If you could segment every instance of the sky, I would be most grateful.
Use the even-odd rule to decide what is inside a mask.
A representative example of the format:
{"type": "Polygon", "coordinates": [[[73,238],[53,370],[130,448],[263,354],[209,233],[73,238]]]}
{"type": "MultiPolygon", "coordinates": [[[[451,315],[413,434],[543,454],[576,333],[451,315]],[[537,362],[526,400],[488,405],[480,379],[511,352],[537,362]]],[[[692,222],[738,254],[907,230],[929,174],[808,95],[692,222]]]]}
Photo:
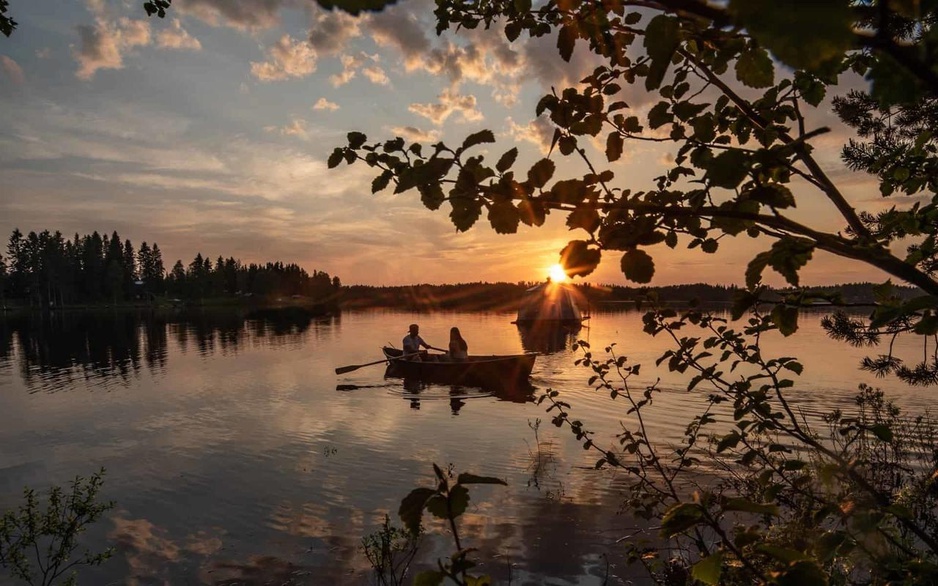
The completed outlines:
{"type": "MultiPolygon", "coordinates": [[[[585,232],[570,232],[555,213],[541,229],[522,226],[516,235],[497,235],[483,220],[467,232],[457,233],[445,212],[424,209],[417,193],[371,195],[372,172],[364,164],[327,169],[326,158],[350,131],[363,131],[373,140],[402,136],[409,141],[460,143],[467,134],[489,127],[498,140],[482,151],[493,159],[515,145],[522,153],[516,166],[521,170],[546,154],[553,130],[548,120],[534,118],[536,101],[553,87],[562,88],[587,75],[596,64],[581,44],[568,64],[559,59],[554,36],[508,42],[499,29],[436,34],[431,0],[403,0],[382,12],[356,16],[320,9],[312,0],[176,0],[165,19],[146,17],[141,0],[12,0],[9,13],[20,25],[9,39],[0,38],[0,237],[6,239],[12,230],[58,230],[67,235],[115,231],[135,244],[158,242],[168,269],[177,258],[187,264],[198,252],[207,257],[232,256],[246,262],[285,261],[340,277],[343,283],[376,285],[543,280],[568,240],[585,238],[585,232]]],[[[742,284],[747,261],[772,242],[741,237],[723,241],[717,254],[652,247],[657,269],[652,285],[704,282],[742,284]]],[[[883,206],[873,180],[847,171],[839,161],[839,147],[849,137],[825,103],[808,114],[811,124],[831,126],[834,131],[816,141],[818,158],[854,204],[867,210],[883,206]]],[[[612,166],[621,185],[636,189],[650,188],[669,162],[669,151],[660,145],[628,143],[623,158],[612,166]]],[[[801,274],[808,285],[886,279],[860,264],[820,254],[801,274]]],[[[796,216],[831,232],[842,228],[830,204],[802,186],[796,216]]],[[[629,285],[620,272],[618,253],[609,253],[589,282],[629,285]]],[[[623,98],[641,116],[657,99],[627,87],[623,98]]],[[[560,173],[583,174],[583,166],[554,153],[560,173]]],[[[594,154],[602,161],[600,140],[594,154]]]]}

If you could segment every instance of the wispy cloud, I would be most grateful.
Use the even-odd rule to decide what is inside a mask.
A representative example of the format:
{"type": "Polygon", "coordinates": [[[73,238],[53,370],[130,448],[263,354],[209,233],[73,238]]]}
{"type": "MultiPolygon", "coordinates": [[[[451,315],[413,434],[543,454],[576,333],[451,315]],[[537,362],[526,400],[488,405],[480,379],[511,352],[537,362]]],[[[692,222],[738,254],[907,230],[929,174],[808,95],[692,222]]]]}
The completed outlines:
{"type": "Polygon", "coordinates": [[[202,47],[200,41],[192,36],[188,31],[184,30],[179,19],[174,19],[170,28],[163,29],[157,33],[156,38],[157,46],[161,48],[173,49],[200,50],[202,47]]]}
{"type": "Polygon", "coordinates": [[[99,69],[120,69],[124,67],[123,58],[124,52],[135,47],[150,44],[151,40],[149,25],[147,21],[122,18],[117,21],[112,21],[99,17],[95,26],[79,26],[80,45],[77,49],[73,48],[73,53],[80,66],[75,76],[83,80],[90,80],[99,69]]]}
{"type": "Polygon", "coordinates": [[[243,30],[257,30],[271,28],[279,23],[279,13],[282,8],[295,2],[288,0],[178,0],[172,7],[184,14],[190,14],[214,26],[226,26],[243,30]]]}
{"type": "Polygon", "coordinates": [[[437,125],[441,125],[451,114],[458,113],[463,121],[470,122],[482,120],[483,114],[476,109],[477,103],[475,96],[471,95],[461,95],[450,89],[445,89],[438,97],[438,103],[422,104],[410,104],[409,111],[424,117],[437,125]]]}
{"type": "Polygon", "coordinates": [[[305,77],[316,71],[317,65],[317,56],[315,51],[309,43],[303,40],[296,40],[285,33],[277,43],[267,49],[268,60],[263,62],[251,62],[251,72],[254,77],[262,81],[274,81],[305,77]]]}
{"type": "Polygon", "coordinates": [[[276,132],[283,136],[292,136],[304,140],[309,140],[308,127],[308,123],[305,119],[299,118],[294,118],[291,123],[283,127],[269,126],[264,128],[267,132],[276,132]]]}
{"type": "Polygon", "coordinates": [[[334,111],[339,109],[341,107],[335,103],[330,101],[323,97],[321,97],[312,107],[313,110],[325,110],[334,111]]]}
{"type": "Polygon", "coordinates": [[[527,124],[522,125],[515,122],[510,117],[506,119],[506,125],[508,129],[508,135],[515,140],[528,142],[537,146],[541,152],[545,154],[549,152],[555,130],[554,126],[546,116],[542,116],[527,124]]]}
{"type": "Polygon", "coordinates": [[[25,81],[25,76],[23,71],[19,64],[11,58],[4,55],[0,55],[0,66],[10,83],[14,85],[22,85],[25,81]]]}

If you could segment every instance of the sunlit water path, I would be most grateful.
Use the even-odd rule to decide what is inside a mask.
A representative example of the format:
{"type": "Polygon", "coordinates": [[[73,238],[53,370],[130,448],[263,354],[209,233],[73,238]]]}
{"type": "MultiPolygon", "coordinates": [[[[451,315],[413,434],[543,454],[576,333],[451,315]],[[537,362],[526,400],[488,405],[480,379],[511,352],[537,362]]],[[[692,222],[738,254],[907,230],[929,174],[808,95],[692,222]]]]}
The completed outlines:
{"type": "MultiPolygon", "coordinates": [[[[107,467],[104,496],[118,503],[112,515],[90,531],[90,540],[117,544],[118,554],[101,569],[83,572],[81,584],[368,584],[369,567],[359,548],[361,537],[375,530],[387,512],[395,522],[398,503],[413,487],[432,485],[432,463],[507,479],[509,487],[475,487],[462,530],[467,543],[481,548],[486,570],[504,582],[510,574],[514,583],[586,584],[621,583],[642,573],[627,569],[615,541],[639,525],[617,513],[622,477],[590,469],[598,456],[584,451],[568,431],[552,427],[549,415],[532,401],[547,388],[558,389],[600,441],[610,443],[626,406],[586,387],[589,370],[575,366],[569,338],[533,342],[523,338],[507,314],[455,313],[422,314],[375,310],[305,323],[272,323],[213,313],[157,317],[126,314],[73,314],[0,321],[0,509],[17,505],[24,485],[40,488],[107,467]],[[450,326],[459,326],[473,353],[504,354],[532,350],[549,351],[538,358],[532,378],[534,393],[505,395],[480,389],[439,386],[406,389],[401,379],[385,378],[384,366],[374,366],[336,377],[335,367],[378,360],[383,343],[399,345],[409,323],[417,321],[427,342],[445,347],[450,326]]],[[[818,326],[819,315],[805,318],[796,337],[765,339],[766,354],[799,356],[806,370],[789,397],[808,414],[849,407],[860,381],[884,388],[913,416],[931,405],[931,390],[912,389],[856,370],[865,351],[829,341],[818,326]]],[[[682,391],[682,379],[653,367],[668,341],[642,334],[640,312],[598,313],[578,336],[588,339],[598,355],[608,343],[643,366],[641,385],[661,377],[663,391],[650,415],[649,426],[661,439],[678,438],[703,397],[682,391]]],[[[452,549],[439,523],[431,523],[432,536],[417,559],[424,568],[452,549]]]]}

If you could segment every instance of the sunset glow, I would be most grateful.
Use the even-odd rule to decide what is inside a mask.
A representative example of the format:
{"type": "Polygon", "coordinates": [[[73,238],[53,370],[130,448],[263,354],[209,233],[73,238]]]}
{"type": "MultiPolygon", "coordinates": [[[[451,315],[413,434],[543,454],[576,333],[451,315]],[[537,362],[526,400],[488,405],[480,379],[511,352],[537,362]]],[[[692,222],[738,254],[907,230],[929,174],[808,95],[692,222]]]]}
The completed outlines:
{"type": "Polygon", "coordinates": [[[549,278],[554,282],[562,282],[566,280],[567,276],[563,268],[560,264],[553,264],[549,269],[549,278]]]}

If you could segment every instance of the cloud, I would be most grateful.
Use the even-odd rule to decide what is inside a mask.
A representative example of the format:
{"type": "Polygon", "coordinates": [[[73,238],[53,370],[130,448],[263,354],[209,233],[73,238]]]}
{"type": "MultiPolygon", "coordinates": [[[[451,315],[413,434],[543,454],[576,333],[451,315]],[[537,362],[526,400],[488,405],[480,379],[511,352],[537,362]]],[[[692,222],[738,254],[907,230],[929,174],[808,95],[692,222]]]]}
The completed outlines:
{"type": "Polygon", "coordinates": [[[426,34],[427,26],[419,21],[415,14],[408,10],[408,5],[400,4],[389,8],[372,16],[367,25],[373,39],[379,46],[397,48],[404,57],[407,70],[413,69],[418,64],[420,59],[430,51],[431,43],[426,34]]]}
{"type": "Polygon", "coordinates": [[[339,10],[319,14],[310,29],[309,34],[309,43],[319,54],[335,54],[344,49],[350,39],[360,36],[359,19],[339,10]]]}
{"type": "Polygon", "coordinates": [[[343,72],[330,76],[330,81],[334,87],[339,87],[348,83],[355,77],[357,70],[364,62],[363,56],[342,55],[340,59],[343,66],[343,72]]]}
{"type": "Polygon", "coordinates": [[[179,19],[174,19],[170,28],[162,29],[156,36],[156,43],[159,48],[176,49],[200,50],[202,47],[198,39],[191,36],[187,31],[183,29],[179,19]]]}
{"type": "Polygon", "coordinates": [[[476,108],[477,103],[474,95],[461,95],[450,89],[446,89],[439,96],[439,101],[434,104],[410,104],[409,110],[430,120],[436,125],[440,125],[453,113],[459,113],[463,121],[470,122],[482,120],[483,116],[476,108]]]}
{"type": "Polygon", "coordinates": [[[35,54],[37,58],[42,59],[48,59],[52,54],[52,50],[48,47],[44,47],[44,48],[36,50],[35,54]]]}
{"type": "Polygon", "coordinates": [[[4,55],[0,55],[0,70],[1,68],[12,85],[22,85],[25,81],[25,76],[21,67],[11,58],[4,55]]]}
{"type": "MultiPolygon", "coordinates": [[[[319,14],[310,29],[308,41],[293,40],[288,34],[284,34],[279,41],[267,49],[268,60],[264,62],[251,62],[251,73],[258,79],[265,81],[284,80],[292,77],[301,78],[311,74],[317,70],[317,61],[321,55],[332,55],[342,50],[350,39],[360,35],[358,19],[340,11],[319,14]]],[[[355,57],[346,67],[341,76],[333,76],[333,85],[345,83],[354,76],[355,57]]]]}
{"type": "Polygon", "coordinates": [[[400,5],[372,17],[366,25],[372,37],[379,46],[397,49],[402,54],[404,69],[408,72],[424,72],[434,76],[442,76],[449,80],[451,89],[456,90],[461,83],[468,81],[493,87],[493,97],[499,102],[509,107],[517,104],[518,80],[527,76],[524,56],[509,44],[498,27],[463,32],[458,43],[447,41],[435,47],[424,32],[432,27],[432,23],[422,22],[414,12],[422,7],[422,3],[412,2],[400,5]]]}
{"type": "Polygon", "coordinates": [[[508,128],[508,134],[516,140],[529,142],[537,146],[545,154],[549,152],[555,129],[555,127],[546,116],[542,116],[525,125],[520,125],[514,122],[510,117],[506,119],[506,125],[508,128]]]}
{"type": "Polygon", "coordinates": [[[280,23],[278,14],[282,7],[299,4],[293,0],[177,0],[173,5],[173,10],[178,10],[183,14],[190,14],[214,26],[226,26],[242,30],[257,30],[270,28],[280,23]]]}
{"type": "Polygon", "coordinates": [[[112,22],[100,16],[94,26],[79,26],[80,45],[78,49],[72,49],[79,66],[76,76],[80,79],[89,81],[99,69],[123,69],[123,53],[131,48],[150,44],[152,40],[148,21],[123,18],[112,22]]]}
{"type": "Polygon", "coordinates": [[[301,78],[309,75],[316,71],[317,65],[317,54],[311,45],[305,41],[295,40],[285,33],[278,42],[267,49],[268,61],[262,62],[251,62],[251,72],[254,77],[262,81],[284,80],[292,77],[301,78]]]}
{"type": "Polygon", "coordinates": [[[374,84],[379,85],[389,85],[390,81],[385,72],[378,65],[374,65],[363,68],[362,72],[365,77],[374,84]]]}
{"type": "Polygon", "coordinates": [[[555,34],[528,40],[522,47],[525,69],[527,78],[538,81],[543,88],[558,87],[571,87],[577,85],[579,81],[591,73],[601,62],[600,58],[588,50],[583,41],[579,41],[569,62],[564,61],[558,54],[555,34]]]}
{"type": "Polygon", "coordinates": [[[393,127],[389,129],[394,135],[399,136],[410,142],[435,142],[439,140],[441,134],[439,130],[424,131],[411,126],[404,127],[393,127]]]}
{"type": "Polygon", "coordinates": [[[269,132],[277,132],[282,136],[293,136],[305,140],[309,139],[307,128],[308,128],[308,123],[305,119],[299,118],[295,118],[286,126],[282,127],[268,126],[264,129],[269,132]]]}
{"type": "Polygon", "coordinates": [[[322,96],[312,107],[313,110],[325,110],[334,111],[339,109],[340,107],[338,104],[331,102],[322,96]]]}

